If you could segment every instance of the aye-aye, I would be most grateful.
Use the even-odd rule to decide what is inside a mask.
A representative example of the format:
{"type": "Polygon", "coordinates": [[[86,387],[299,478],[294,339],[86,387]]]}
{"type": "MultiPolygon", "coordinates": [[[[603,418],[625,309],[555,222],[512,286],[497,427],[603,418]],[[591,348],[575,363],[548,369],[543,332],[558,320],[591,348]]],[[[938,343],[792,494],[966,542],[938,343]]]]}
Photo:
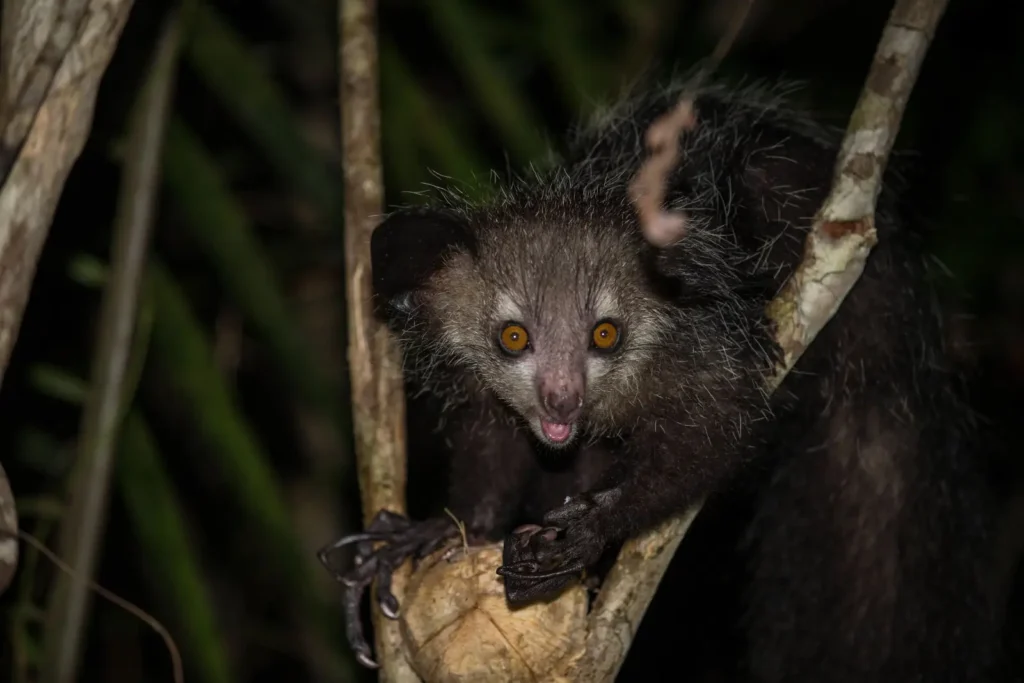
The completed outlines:
{"type": "MultiPolygon", "coordinates": [[[[876,222],[879,242],[856,286],[777,391],[766,388],[780,358],[765,308],[801,259],[808,226],[830,188],[840,136],[785,105],[784,88],[709,86],[695,98],[697,126],[679,136],[680,162],[669,178],[665,206],[684,212],[688,227],[679,241],[660,249],[645,242],[627,188],[646,156],[643,135],[652,121],[679,100],[678,86],[634,93],[571,136],[566,159],[552,168],[496,179],[489,201],[476,203],[455,190],[443,190],[435,207],[400,210],[385,217],[372,236],[373,285],[378,310],[401,345],[409,384],[443,404],[445,441],[450,445],[450,483],[446,505],[465,525],[471,542],[506,539],[501,573],[510,605],[550,598],[622,543],[704,498],[751,461],[772,462],[750,530],[754,560],[746,606],[749,676],[758,681],[882,682],[986,680],[995,638],[980,562],[986,555],[992,512],[976,451],[979,430],[944,347],[942,323],[928,279],[932,266],[919,234],[898,219],[892,188],[882,192],[876,222]]],[[[344,576],[349,639],[362,662],[374,665],[358,619],[361,595],[374,578],[384,614],[398,614],[389,575],[403,560],[436,550],[459,533],[448,515],[420,521],[382,511],[365,532],[338,542],[357,544],[356,563],[344,576]]]]}

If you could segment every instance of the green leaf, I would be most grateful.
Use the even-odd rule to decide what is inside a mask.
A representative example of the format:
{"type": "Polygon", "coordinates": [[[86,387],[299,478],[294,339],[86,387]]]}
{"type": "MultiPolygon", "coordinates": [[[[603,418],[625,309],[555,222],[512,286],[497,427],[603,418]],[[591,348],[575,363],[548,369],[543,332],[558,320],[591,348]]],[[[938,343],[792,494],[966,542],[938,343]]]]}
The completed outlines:
{"type": "Polygon", "coordinates": [[[124,421],[116,472],[116,481],[138,544],[136,557],[141,558],[155,595],[178,626],[173,631],[188,667],[196,672],[198,680],[208,683],[229,683],[234,679],[223,633],[216,622],[209,591],[203,580],[200,566],[189,540],[190,536],[181,507],[153,437],[141,416],[132,411],[124,421]]]}

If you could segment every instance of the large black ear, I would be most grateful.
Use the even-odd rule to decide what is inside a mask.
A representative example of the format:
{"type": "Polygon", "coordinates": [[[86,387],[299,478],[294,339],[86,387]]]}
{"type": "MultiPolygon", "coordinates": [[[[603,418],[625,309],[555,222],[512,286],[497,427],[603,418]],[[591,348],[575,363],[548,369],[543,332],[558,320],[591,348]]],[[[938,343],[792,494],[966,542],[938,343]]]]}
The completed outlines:
{"type": "Polygon", "coordinates": [[[380,311],[387,308],[388,303],[403,309],[409,303],[409,299],[441,266],[446,255],[454,249],[466,249],[473,253],[476,247],[468,224],[463,218],[448,211],[437,209],[417,209],[397,212],[390,215],[376,227],[371,236],[371,261],[374,298],[380,311]]]}

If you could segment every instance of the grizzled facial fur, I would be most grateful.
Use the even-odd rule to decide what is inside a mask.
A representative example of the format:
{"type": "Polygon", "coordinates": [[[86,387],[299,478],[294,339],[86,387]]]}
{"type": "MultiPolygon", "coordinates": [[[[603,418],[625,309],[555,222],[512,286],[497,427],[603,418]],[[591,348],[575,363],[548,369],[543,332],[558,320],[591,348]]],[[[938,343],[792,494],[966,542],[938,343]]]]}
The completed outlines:
{"type": "Polygon", "coordinates": [[[397,300],[406,313],[434,323],[432,351],[436,357],[466,368],[516,412],[542,442],[556,449],[574,442],[584,429],[590,435],[607,431],[625,417],[629,406],[636,404],[640,377],[650,370],[650,352],[668,314],[651,291],[643,272],[639,234],[594,223],[566,229],[561,215],[493,217],[467,218],[460,228],[448,223],[443,231],[463,231],[461,239],[452,239],[451,248],[431,264],[416,293],[397,300]]]}

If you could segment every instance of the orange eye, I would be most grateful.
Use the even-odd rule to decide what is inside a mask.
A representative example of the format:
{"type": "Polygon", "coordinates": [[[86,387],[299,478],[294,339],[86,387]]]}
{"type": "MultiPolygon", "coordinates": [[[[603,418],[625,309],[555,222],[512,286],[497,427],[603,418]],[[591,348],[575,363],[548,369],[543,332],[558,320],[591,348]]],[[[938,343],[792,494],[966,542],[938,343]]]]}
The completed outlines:
{"type": "Polygon", "coordinates": [[[500,340],[501,344],[506,351],[515,354],[522,352],[528,346],[528,334],[524,327],[518,324],[510,323],[505,326],[500,335],[500,340]]]}
{"type": "Polygon", "coordinates": [[[610,350],[616,347],[619,337],[619,331],[614,323],[606,321],[596,325],[593,331],[593,343],[596,348],[602,350],[610,350]]]}

